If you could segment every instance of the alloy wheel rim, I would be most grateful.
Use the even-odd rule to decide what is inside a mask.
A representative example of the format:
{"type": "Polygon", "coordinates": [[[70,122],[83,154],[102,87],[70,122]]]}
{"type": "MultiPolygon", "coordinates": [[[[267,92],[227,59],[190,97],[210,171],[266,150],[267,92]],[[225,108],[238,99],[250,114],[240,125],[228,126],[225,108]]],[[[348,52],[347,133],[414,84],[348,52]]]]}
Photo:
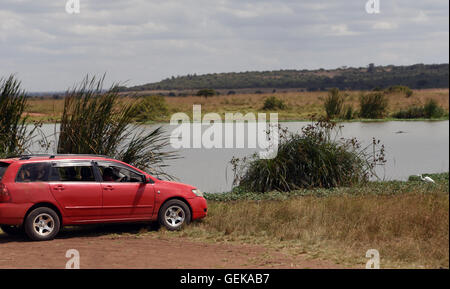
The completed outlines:
{"type": "Polygon", "coordinates": [[[52,216],[46,213],[42,213],[35,217],[35,218],[33,222],[33,228],[38,235],[42,236],[46,236],[50,235],[53,231],[55,226],[55,222],[52,216]]]}
{"type": "Polygon", "coordinates": [[[170,226],[175,228],[180,226],[184,223],[185,217],[185,213],[183,209],[181,207],[177,206],[171,206],[166,210],[165,215],[165,219],[166,221],[170,226]]]}

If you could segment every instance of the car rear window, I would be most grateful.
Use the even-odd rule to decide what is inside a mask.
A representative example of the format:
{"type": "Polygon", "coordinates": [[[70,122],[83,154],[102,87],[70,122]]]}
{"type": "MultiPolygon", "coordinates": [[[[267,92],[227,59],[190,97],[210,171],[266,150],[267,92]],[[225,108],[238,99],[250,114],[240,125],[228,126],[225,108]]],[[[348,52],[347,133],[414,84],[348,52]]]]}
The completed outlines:
{"type": "Polygon", "coordinates": [[[7,169],[9,165],[9,163],[1,162],[0,163],[0,180],[1,180],[7,169]]]}
{"type": "Polygon", "coordinates": [[[50,168],[49,163],[31,163],[27,164],[23,164],[18,173],[16,178],[16,182],[39,182],[48,181],[49,169],[50,168]]]}

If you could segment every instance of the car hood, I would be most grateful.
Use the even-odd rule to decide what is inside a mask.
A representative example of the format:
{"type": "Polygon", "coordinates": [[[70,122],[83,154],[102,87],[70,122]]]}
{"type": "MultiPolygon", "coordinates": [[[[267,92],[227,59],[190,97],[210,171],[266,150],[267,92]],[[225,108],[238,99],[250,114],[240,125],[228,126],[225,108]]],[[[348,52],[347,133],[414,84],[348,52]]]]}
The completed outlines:
{"type": "Polygon", "coordinates": [[[171,181],[159,180],[159,183],[166,185],[168,185],[176,187],[176,188],[189,190],[196,189],[196,187],[186,184],[178,182],[171,181]]]}

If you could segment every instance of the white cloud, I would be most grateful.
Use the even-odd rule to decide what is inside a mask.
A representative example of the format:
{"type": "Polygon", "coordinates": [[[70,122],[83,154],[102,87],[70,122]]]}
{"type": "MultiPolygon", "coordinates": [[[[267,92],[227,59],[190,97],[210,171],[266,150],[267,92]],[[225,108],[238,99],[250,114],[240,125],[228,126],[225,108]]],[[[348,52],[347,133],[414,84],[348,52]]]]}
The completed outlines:
{"type": "Polygon", "coordinates": [[[64,90],[87,73],[107,73],[110,81],[130,80],[129,85],[146,83],[174,75],[230,71],[263,70],[294,68],[298,69],[309,68],[349,66],[364,66],[371,62],[378,64],[407,64],[421,62],[448,62],[448,12],[449,4],[448,0],[412,1],[405,0],[382,1],[382,13],[371,16],[365,12],[365,1],[358,0],[344,1],[322,0],[309,1],[291,0],[116,0],[81,0],[81,13],[76,15],[65,14],[65,0],[2,0],[0,12],[0,77],[16,72],[28,90],[64,90]]]}
{"type": "Polygon", "coordinates": [[[391,22],[387,22],[381,21],[382,22],[377,22],[373,24],[372,28],[374,29],[385,30],[389,30],[396,29],[398,27],[396,23],[391,22]]]}
{"type": "Polygon", "coordinates": [[[415,22],[421,23],[425,23],[425,22],[429,21],[429,17],[427,15],[424,11],[419,11],[419,12],[412,20],[415,22]]]}
{"type": "Polygon", "coordinates": [[[347,25],[345,24],[339,24],[337,25],[331,25],[331,35],[338,36],[348,36],[357,35],[358,33],[354,31],[350,31],[347,25]]]}

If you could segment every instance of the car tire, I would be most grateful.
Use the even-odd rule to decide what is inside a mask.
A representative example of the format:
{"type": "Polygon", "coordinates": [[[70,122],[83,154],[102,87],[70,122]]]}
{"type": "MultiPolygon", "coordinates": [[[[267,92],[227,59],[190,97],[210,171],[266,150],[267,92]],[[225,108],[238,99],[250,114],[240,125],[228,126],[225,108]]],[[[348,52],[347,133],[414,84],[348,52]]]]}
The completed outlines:
{"type": "Polygon", "coordinates": [[[7,235],[14,236],[20,235],[23,231],[21,227],[20,226],[6,225],[1,225],[0,228],[3,232],[7,234],[7,235]]]}
{"type": "Polygon", "coordinates": [[[24,227],[26,235],[33,241],[43,241],[52,240],[58,233],[60,229],[60,219],[58,215],[55,211],[50,208],[46,207],[40,207],[33,210],[27,217],[24,223],[24,227]]]}
{"type": "Polygon", "coordinates": [[[159,215],[159,223],[170,231],[181,230],[185,225],[190,223],[191,219],[191,213],[189,207],[183,201],[174,199],[175,200],[170,200],[163,205],[160,210],[159,215]]]}

